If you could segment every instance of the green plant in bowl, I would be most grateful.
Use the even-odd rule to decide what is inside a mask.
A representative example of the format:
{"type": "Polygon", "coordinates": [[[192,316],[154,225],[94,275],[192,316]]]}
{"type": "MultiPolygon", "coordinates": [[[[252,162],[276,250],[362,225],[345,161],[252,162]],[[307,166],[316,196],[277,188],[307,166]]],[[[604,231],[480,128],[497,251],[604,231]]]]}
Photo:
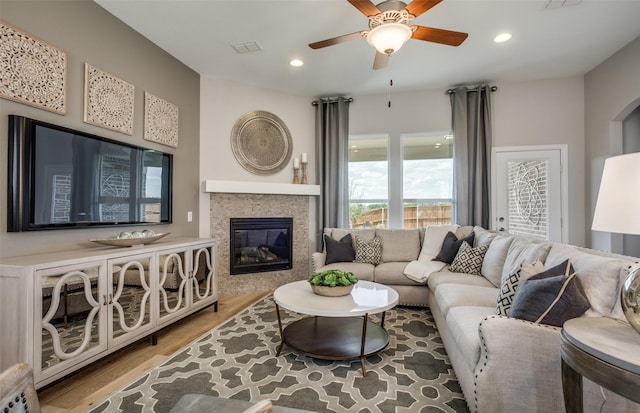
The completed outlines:
{"type": "Polygon", "coordinates": [[[351,272],[347,272],[336,269],[329,270],[313,274],[310,278],[309,283],[313,286],[325,286],[330,287],[351,286],[357,283],[358,279],[351,272]]]}

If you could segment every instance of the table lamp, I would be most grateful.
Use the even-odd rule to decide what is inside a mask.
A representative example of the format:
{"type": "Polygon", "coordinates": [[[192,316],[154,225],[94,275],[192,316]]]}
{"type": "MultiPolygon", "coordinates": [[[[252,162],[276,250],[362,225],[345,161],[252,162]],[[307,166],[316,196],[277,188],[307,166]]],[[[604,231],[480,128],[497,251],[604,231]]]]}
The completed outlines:
{"type": "MultiPolygon", "coordinates": [[[[626,234],[640,235],[640,152],[611,157],[606,159],[592,224],[592,230],[626,234]]],[[[640,334],[640,265],[636,264],[632,268],[621,289],[621,302],[624,315],[635,330],[640,334]]]]}

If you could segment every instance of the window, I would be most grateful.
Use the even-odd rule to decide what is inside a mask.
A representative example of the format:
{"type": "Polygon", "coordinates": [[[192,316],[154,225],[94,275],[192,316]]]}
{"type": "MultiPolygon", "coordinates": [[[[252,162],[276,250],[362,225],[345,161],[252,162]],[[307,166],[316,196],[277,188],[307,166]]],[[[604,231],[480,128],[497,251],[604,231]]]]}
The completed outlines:
{"type": "Polygon", "coordinates": [[[349,137],[349,165],[348,169],[349,181],[349,219],[351,228],[383,228],[388,227],[388,184],[389,180],[388,153],[388,145],[389,139],[388,135],[363,135],[349,137]]]}
{"type": "Polygon", "coordinates": [[[403,157],[403,179],[402,183],[403,195],[403,228],[410,228],[425,227],[429,225],[447,224],[451,223],[451,215],[453,180],[453,142],[452,135],[434,134],[412,134],[410,135],[402,135],[403,157]]]}
{"type": "Polygon", "coordinates": [[[436,224],[450,223],[453,180],[453,141],[450,133],[421,133],[419,134],[402,134],[398,140],[391,139],[389,135],[352,135],[349,139],[349,218],[351,228],[413,228],[436,224]]]}

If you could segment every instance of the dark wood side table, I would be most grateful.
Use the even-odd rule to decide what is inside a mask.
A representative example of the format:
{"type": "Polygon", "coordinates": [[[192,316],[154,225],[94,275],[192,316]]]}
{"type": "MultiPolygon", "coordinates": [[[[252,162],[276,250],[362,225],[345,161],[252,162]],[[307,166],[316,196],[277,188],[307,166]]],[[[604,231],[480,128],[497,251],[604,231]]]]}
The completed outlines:
{"type": "Polygon", "coordinates": [[[562,380],[566,413],[583,413],[583,393],[582,378],[585,377],[611,391],[635,402],[640,403],[640,335],[633,328],[619,320],[608,318],[598,318],[582,317],[566,321],[561,332],[562,380]]]}

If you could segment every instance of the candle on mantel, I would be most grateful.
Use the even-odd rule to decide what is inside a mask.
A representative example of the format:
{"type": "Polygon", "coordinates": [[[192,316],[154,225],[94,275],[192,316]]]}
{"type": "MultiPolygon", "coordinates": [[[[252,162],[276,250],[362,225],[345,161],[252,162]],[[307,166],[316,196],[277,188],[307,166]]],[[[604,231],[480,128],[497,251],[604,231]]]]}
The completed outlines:
{"type": "Polygon", "coordinates": [[[302,158],[301,162],[305,164],[307,163],[307,153],[302,153],[301,158],[302,156],[302,158]]]}
{"type": "Polygon", "coordinates": [[[293,168],[296,169],[298,169],[300,166],[300,159],[298,158],[294,158],[293,164],[293,168]]]}

